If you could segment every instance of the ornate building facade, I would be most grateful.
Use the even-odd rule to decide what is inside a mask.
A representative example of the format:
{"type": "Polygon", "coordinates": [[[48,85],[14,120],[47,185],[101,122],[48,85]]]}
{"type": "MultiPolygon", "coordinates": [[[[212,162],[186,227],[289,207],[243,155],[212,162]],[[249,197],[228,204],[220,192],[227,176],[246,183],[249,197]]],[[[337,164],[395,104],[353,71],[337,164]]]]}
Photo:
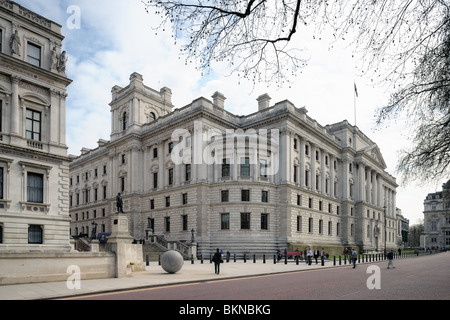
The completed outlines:
{"type": "Polygon", "coordinates": [[[258,97],[258,112],[245,116],[237,116],[225,110],[225,97],[217,91],[210,100],[202,97],[181,108],[175,108],[171,101],[172,91],[166,87],[158,91],[144,85],[142,76],[134,72],[127,87],[116,86],[112,89],[111,116],[111,141],[100,140],[96,149],[83,149],[80,156],[74,156],[70,168],[70,195],[71,235],[90,234],[95,224],[98,232],[111,232],[110,216],[116,213],[116,194],[121,193],[125,213],[129,215],[131,235],[137,240],[146,239],[149,234],[156,234],[169,240],[198,243],[198,252],[207,254],[219,247],[232,252],[271,253],[281,247],[322,246],[339,250],[344,246],[356,246],[365,250],[396,247],[401,231],[396,205],[396,179],[385,171],[386,165],[378,146],[356,127],[345,121],[323,127],[308,116],[305,108],[296,108],[288,99],[272,105],[267,94],[258,97]]]}
{"type": "Polygon", "coordinates": [[[450,179],[442,187],[442,191],[433,193],[429,193],[424,201],[424,231],[421,237],[421,247],[435,250],[438,249],[450,248],[450,179]]]}
{"type": "Polygon", "coordinates": [[[0,3],[0,252],[57,252],[70,250],[69,228],[70,228],[68,195],[69,165],[66,142],[66,115],[65,111],[66,89],[71,82],[65,74],[66,54],[61,52],[62,41],[61,26],[11,1],[3,0],[0,3]]]}

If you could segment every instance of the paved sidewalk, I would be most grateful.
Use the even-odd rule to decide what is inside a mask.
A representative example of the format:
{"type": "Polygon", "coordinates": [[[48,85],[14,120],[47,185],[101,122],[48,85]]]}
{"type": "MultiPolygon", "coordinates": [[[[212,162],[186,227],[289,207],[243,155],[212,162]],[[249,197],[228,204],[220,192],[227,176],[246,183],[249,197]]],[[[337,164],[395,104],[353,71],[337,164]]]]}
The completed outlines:
{"type": "MultiPolygon", "coordinates": [[[[0,300],[31,300],[46,299],[69,298],[73,296],[113,291],[183,283],[198,282],[213,280],[265,275],[279,273],[328,268],[333,266],[333,262],[329,260],[325,262],[325,267],[313,262],[311,266],[307,265],[304,261],[300,261],[298,265],[294,262],[290,260],[286,265],[283,260],[276,264],[272,260],[265,263],[258,261],[254,264],[252,260],[245,263],[242,261],[225,263],[221,264],[221,271],[219,275],[214,274],[214,264],[205,261],[202,265],[198,260],[193,264],[189,261],[185,261],[183,268],[177,274],[168,274],[155,261],[146,267],[146,271],[132,273],[131,277],[91,280],[81,280],[81,289],[69,289],[66,282],[56,282],[12,285],[0,286],[0,300]]],[[[351,267],[347,263],[346,267],[351,267]]]]}

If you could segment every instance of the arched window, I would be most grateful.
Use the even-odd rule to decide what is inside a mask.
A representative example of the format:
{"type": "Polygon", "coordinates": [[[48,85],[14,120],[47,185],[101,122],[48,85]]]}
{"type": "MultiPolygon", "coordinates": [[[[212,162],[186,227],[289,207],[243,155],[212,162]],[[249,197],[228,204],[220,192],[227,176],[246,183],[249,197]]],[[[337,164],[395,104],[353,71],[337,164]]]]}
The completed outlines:
{"type": "Polygon", "coordinates": [[[156,121],[156,117],[154,113],[152,111],[148,116],[148,122],[151,123],[155,121],[156,121]]]}
{"type": "Polygon", "coordinates": [[[128,116],[127,112],[125,112],[123,113],[122,126],[122,130],[126,130],[127,128],[128,120],[128,116]]]}

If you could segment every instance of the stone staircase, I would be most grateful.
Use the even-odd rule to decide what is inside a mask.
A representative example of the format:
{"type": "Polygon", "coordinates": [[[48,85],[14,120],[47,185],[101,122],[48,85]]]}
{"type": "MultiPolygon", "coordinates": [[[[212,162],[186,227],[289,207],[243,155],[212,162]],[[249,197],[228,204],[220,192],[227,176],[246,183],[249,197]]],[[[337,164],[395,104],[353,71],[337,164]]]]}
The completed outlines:
{"type": "Polygon", "coordinates": [[[174,250],[178,251],[182,255],[185,260],[191,259],[191,247],[182,242],[176,241],[169,241],[160,236],[154,235],[149,235],[149,238],[143,246],[143,250],[144,260],[148,256],[150,261],[158,261],[158,257],[166,252],[170,250],[174,250]]]}
{"type": "Polygon", "coordinates": [[[148,255],[150,261],[155,262],[153,261],[158,261],[159,257],[160,256],[169,250],[167,248],[163,248],[155,243],[148,243],[146,242],[143,246],[143,256],[145,260],[148,255]]]}

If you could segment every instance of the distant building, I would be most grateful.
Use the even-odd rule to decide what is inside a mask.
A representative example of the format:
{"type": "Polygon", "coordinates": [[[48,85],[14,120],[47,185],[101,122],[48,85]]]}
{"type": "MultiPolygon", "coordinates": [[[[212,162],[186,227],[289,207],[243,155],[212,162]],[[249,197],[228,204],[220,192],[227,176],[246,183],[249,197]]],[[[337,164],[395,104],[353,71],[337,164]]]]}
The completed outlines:
{"type": "Polygon", "coordinates": [[[428,194],[424,202],[424,232],[421,238],[421,246],[425,248],[436,249],[450,248],[450,180],[442,186],[442,191],[428,194]]]}
{"type": "Polygon", "coordinates": [[[67,155],[66,136],[66,88],[71,82],[64,73],[66,60],[65,53],[61,51],[62,42],[64,38],[61,34],[61,26],[11,1],[3,0],[0,4],[0,252],[53,252],[70,251],[69,226],[69,159],[67,155]]]}
{"type": "Polygon", "coordinates": [[[80,156],[74,156],[70,168],[70,193],[71,235],[90,234],[94,225],[98,225],[97,232],[111,232],[111,215],[116,214],[116,194],[121,193],[125,213],[129,215],[131,235],[137,240],[147,239],[150,234],[160,235],[161,239],[190,243],[194,237],[199,253],[207,254],[219,247],[234,253],[273,253],[277,248],[286,247],[325,246],[342,252],[343,246],[353,246],[368,250],[382,250],[385,246],[397,248],[401,225],[396,206],[396,179],[385,171],[386,166],[378,146],[356,127],[345,121],[324,127],[309,117],[305,108],[296,108],[288,99],[271,106],[268,94],[258,97],[258,112],[247,116],[237,116],[225,110],[225,97],[217,91],[211,100],[202,97],[181,108],[172,106],[172,91],[166,87],[158,91],[144,85],[142,76],[134,72],[127,87],[116,86],[112,89],[111,114],[111,141],[100,140],[96,149],[82,149],[80,156]]]}

